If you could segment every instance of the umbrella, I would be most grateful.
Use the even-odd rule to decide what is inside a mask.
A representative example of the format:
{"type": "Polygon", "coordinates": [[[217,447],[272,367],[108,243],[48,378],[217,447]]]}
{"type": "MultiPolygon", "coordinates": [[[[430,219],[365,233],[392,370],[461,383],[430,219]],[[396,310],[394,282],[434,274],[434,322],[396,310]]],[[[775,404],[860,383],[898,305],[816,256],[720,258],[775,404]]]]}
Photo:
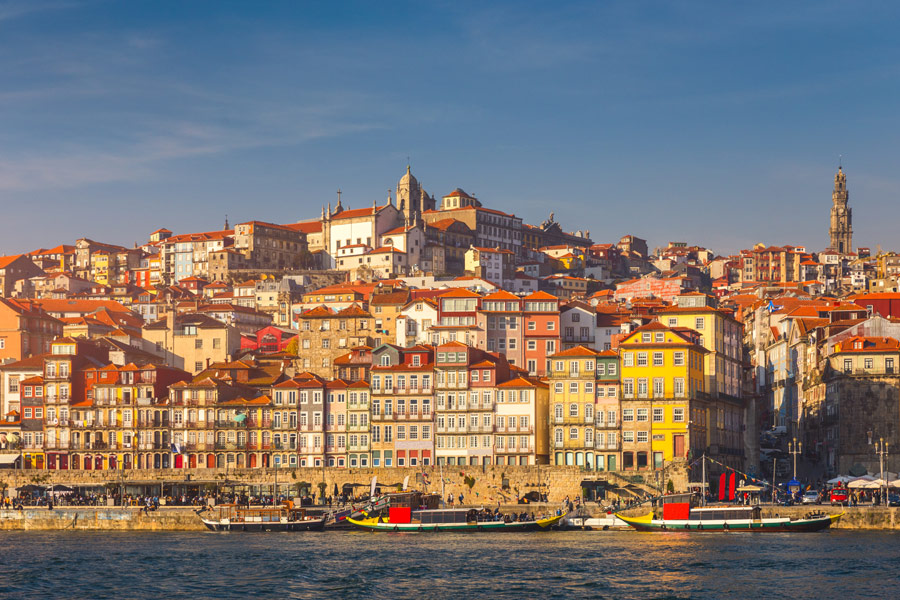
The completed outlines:
{"type": "Polygon", "coordinates": [[[896,479],[889,482],[889,486],[892,487],[896,488],[900,488],[900,479],[896,479]]]}
{"type": "Polygon", "coordinates": [[[61,484],[56,484],[50,487],[50,491],[57,492],[72,492],[75,490],[68,486],[61,484]]]}
{"type": "Polygon", "coordinates": [[[838,476],[834,478],[827,481],[827,483],[831,485],[840,484],[845,484],[851,481],[853,478],[846,476],[838,476]]]}
{"type": "Polygon", "coordinates": [[[42,486],[31,484],[26,485],[15,488],[18,490],[16,491],[30,493],[37,492],[41,492],[47,489],[42,486]]]}
{"type": "Polygon", "coordinates": [[[849,482],[847,486],[848,488],[859,489],[867,487],[867,484],[873,481],[876,478],[869,476],[863,476],[853,480],[849,482]]]}
{"type": "Polygon", "coordinates": [[[878,489],[884,487],[885,481],[880,479],[876,479],[876,480],[866,483],[862,486],[865,489],[878,489]]]}
{"type": "Polygon", "coordinates": [[[750,485],[745,485],[737,488],[736,489],[737,492],[758,492],[763,490],[762,486],[750,485]]]}

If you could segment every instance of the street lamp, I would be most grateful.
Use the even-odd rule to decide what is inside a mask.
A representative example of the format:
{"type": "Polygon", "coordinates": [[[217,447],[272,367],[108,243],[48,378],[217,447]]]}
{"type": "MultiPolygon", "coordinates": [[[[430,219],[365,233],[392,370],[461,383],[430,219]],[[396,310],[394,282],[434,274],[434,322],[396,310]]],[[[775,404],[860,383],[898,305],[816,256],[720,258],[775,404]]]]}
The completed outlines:
{"type": "Polygon", "coordinates": [[[793,459],[793,474],[792,478],[796,481],[797,460],[797,456],[801,454],[802,448],[802,442],[798,442],[796,437],[794,437],[792,442],[788,442],[789,449],[788,453],[792,455],[793,459]]]}
{"type": "Polygon", "coordinates": [[[887,483],[884,479],[884,462],[888,454],[889,443],[884,441],[883,437],[875,442],[875,453],[879,456],[882,485],[882,503],[885,503],[886,497],[886,489],[887,483]]]}

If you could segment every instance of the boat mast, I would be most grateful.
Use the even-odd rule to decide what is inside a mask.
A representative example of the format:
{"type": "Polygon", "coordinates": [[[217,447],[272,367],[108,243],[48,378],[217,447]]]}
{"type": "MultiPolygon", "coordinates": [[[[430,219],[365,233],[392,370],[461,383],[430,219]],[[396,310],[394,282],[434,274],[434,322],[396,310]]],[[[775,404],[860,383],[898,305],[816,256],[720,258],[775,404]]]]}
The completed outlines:
{"type": "Polygon", "coordinates": [[[706,500],[706,491],[707,481],[706,483],[705,452],[702,456],[702,476],[701,499],[701,506],[705,506],[706,500]]]}
{"type": "Polygon", "coordinates": [[[439,463],[440,470],[441,486],[441,505],[445,507],[445,502],[444,497],[445,499],[444,490],[444,480],[443,476],[442,463],[439,463]]]}

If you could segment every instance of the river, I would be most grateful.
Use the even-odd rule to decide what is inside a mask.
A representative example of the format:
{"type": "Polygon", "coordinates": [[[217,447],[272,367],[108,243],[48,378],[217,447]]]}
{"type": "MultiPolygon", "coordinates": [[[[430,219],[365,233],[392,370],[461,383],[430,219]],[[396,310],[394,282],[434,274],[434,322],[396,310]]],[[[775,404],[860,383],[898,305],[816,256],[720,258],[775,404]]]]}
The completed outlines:
{"type": "Polygon", "coordinates": [[[616,598],[743,598],[838,599],[900,596],[900,584],[895,570],[900,558],[900,533],[836,531],[808,534],[700,534],[613,532],[552,532],[489,534],[385,534],[354,532],[248,534],[0,531],[0,598],[419,598],[616,598]]]}

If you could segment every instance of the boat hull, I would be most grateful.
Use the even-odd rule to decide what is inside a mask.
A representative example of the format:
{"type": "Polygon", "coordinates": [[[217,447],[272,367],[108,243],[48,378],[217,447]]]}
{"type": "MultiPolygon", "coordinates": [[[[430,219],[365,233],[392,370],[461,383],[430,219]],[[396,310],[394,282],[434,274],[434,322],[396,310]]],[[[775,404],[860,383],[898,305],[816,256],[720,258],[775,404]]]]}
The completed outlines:
{"type": "Polygon", "coordinates": [[[827,529],[839,520],[844,513],[824,516],[800,519],[779,518],[720,520],[674,520],[654,519],[651,514],[635,518],[616,515],[622,520],[638,531],[718,532],[813,532],[827,529]]]}
{"type": "Polygon", "coordinates": [[[325,518],[313,520],[278,522],[231,522],[202,519],[203,523],[209,530],[221,532],[226,531],[255,532],[278,532],[323,531],[325,524],[325,518]]]}
{"type": "Polygon", "coordinates": [[[513,532],[536,531],[548,531],[561,520],[561,515],[533,521],[518,522],[490,521],[471,523],[431,523],[427,524],[415,523],[393,523],[371,519],[346,519],[353,525],[359,528],[372,531],[417,533],[442,532],[461,532],[465,531],[480,532],[513,532]]]}

